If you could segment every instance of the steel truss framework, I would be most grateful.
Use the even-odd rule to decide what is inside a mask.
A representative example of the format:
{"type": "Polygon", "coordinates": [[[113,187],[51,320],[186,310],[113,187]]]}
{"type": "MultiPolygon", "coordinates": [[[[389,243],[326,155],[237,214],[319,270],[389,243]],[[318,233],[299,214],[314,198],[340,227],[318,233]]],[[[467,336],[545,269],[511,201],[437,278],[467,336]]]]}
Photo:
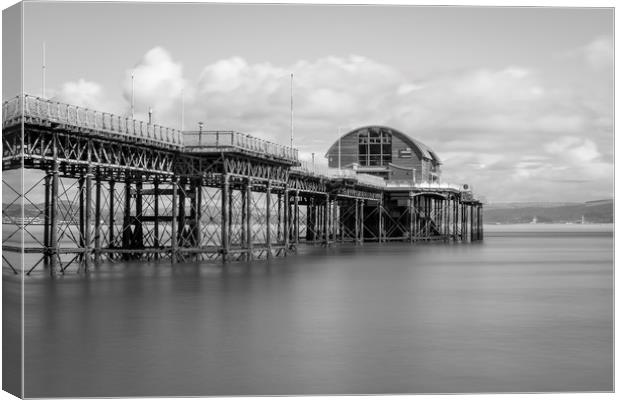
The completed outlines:
{"type": "Polygon", "coordinates": [[[218,262],[245,261],[289,255],[301,243],[328,245],[347,242],[361,245],[365,242],[440,240],[473,241],[482,239],[482,204],[453,193],[384,192],[375,187],[332,181],[328,177],[309,175],[290,169],[290,163],[229,151],[202,153],[185,153],[178,148],[135,143],[118,137],[105,139],[88,131],[80,132],[53,124],[36,124],[3,128],[3,219],[4,223],[3,246],[5,253],[24,254],[22,270],[20,257],[2,256],[6,271],[29,274],[39,268],[45,269],[52,276],[71,270],[84,271],[105,261],[168,259],[172,263],[213,260],[218,262]],[[4,179],[9,170],[39,170],[39,177],[26,187],[4,179]],[[15,208],[28,209],[30,218],[20,218],[15,208]]]}

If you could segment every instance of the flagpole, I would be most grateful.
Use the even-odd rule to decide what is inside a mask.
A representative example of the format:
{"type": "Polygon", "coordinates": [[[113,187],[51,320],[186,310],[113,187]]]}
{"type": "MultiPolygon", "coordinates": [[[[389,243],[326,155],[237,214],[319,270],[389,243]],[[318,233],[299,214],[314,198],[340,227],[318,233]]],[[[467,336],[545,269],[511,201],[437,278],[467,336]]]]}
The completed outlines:
{"type": "Polygon", "coordinates": [[[293,120],[293,73],[291,73],[291,77],[290,90],[291,91],[290,98],[290,143],[291,149],[293,146],[294,129],[293,120]]]}
{"type": "Polygon", "coordinates": [[[44,99],[46,95],[45,91],[46,83],[46,44],[44,40],[42,48],[42,96],[44,99]]]}

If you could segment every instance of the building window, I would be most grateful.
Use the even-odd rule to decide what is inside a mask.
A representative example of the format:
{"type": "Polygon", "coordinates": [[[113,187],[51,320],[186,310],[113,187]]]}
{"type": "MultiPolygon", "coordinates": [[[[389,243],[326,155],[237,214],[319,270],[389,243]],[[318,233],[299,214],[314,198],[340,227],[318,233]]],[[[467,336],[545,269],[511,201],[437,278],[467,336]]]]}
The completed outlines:
{"type": "Polygon", "coordinates": [[[391,132],[381,129],[376,129],[370,128],[361,130],[358,133],[359,159],[359,164],[363,166],[386,166],[392,162],[392,137],[391,132]]]}
{"type": "Polygon", "coordinates": [[[399,149],[399,158],[412,158],[412,150],[409,148],[399,149]]]}

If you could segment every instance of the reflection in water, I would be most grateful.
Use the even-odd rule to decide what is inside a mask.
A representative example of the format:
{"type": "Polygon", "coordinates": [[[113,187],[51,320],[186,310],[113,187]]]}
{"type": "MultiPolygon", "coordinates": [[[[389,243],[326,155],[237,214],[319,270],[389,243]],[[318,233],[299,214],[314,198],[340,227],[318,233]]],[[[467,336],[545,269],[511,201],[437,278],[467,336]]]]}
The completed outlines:
{"type": "Polygon", "coordinates": [[[131,263],[100,266],[86,276],[68,275],[52,282],[42,274],[26,280],[25,308],[26,396],[240,395],[543,391],[612,391],[612,237],[608,234],[563,235],[522,233],[518,235],[489,237],[481,244],[399,245],[302,249],[300,255],[266,262],[221,266],[188,264],[180,265],[131,263]]]}

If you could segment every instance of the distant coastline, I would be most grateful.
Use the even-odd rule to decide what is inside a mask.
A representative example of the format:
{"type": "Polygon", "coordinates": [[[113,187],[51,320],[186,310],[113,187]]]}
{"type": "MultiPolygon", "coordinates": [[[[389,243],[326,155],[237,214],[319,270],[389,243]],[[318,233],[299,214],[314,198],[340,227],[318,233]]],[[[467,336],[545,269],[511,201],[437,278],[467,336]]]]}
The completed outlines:
{"type": "Polygon", "coordinates": [[[490,225],[523,224],[539,225],[540,224],[550,224],[557,225],[561,224],[574,225],[603,224],[609,224],[613,223],[613,199],[606,199],[581,203],[502,203],[488,204],[484,206],[484,223],[490,225]]]}
{"type": "Polygon", "coordinates": [[[496,233],[546,233],[582,233],[586,234],[590,233],[595,234],[597,233],[612,234],[614,229],[614,223],[590,223],[582,224],[560,223],[539,223],[535,224],[529,223],[513,224],[507,223],[505,224],[484,224],[483,228],[486,235],[496,233]]]}

